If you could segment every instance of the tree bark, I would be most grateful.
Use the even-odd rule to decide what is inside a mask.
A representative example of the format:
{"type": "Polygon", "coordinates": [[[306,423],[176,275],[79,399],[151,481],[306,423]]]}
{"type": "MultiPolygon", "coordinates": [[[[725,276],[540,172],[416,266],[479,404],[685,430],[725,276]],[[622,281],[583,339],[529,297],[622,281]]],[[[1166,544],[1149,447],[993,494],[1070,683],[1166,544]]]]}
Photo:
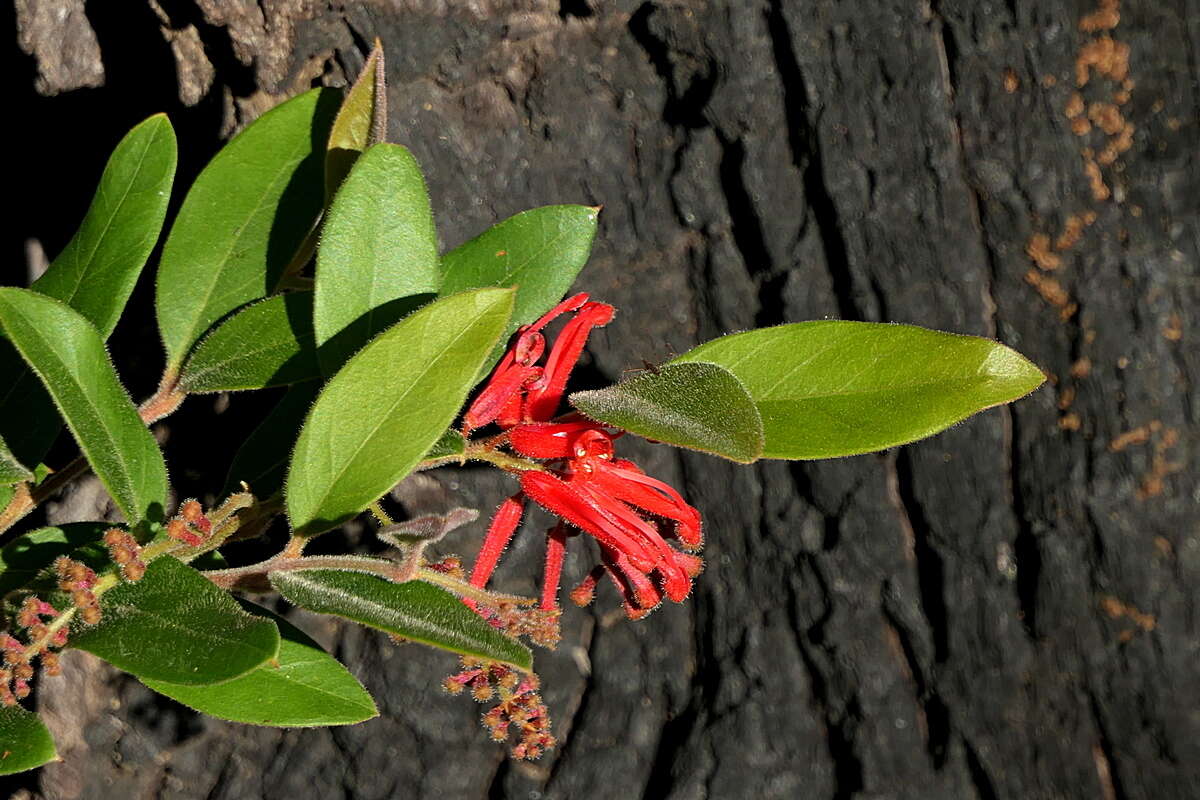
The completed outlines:
{"type": "MultiPolygon", "coordinates": [[[[1051,383],[1013,406],[990,410],[928,441],[876,455],[822,462],[737,464],[624,439],[650,472],[677,486],[705,515],[707,568],[689,601],[629,624],[603,592],[593,608],[566,610],[563,643],[537,660],[561,745],[535,764],[510,762],[476,722],[480,707],[438,689],[455,659],[307,615],[300,623],[332,647],[377,697],[382,717],[352,728],[281,731],[232,725],[198,716],[77,653],[40,694],[65,760],[25,779],[25,792],[44,798],[545,797],[746,798],[1184,798],[1200,796],[1200,496],[1195,479],[1200,445],[1200,239],[1198,143],[1200,7],[1193,1],[991,3],[677,0],[403,0],[341,5],[292,0],[145,0],[119,12],[99,2],[58,18],[21,0],[9,69],[23,145],[15,178],[25,196],[5,247],[56,252],[82,214],[107,151],[125,129],[155,110],[170,111],[182,144],[181,187],[229,133],[285,96],[313,84],[351,81],[376,35],[386,47],[392,139],[411,147],[426,172],[442,243],[451,247],[520,209],[555,203],[603,204],[601,231],[579,287],[619,307],[619,317],[591,343],[582,381],[596,386],[727,331],[823,317],[903,322],[1001,339],[1049,372],[1051,383]],[[48,46],[69,34],[96,45],[99,63],[48,46]]],[[[188,475],[189,465],[228,462],[211,441],[238,441],[260,407],[238,396],[224,415],[196,400],[171,423],[170,456],[181,495],[214,492],[225,473],[188,475]]],[[[422,474],[397,489],[405,510],[419,514],[466,502],[489,512],[512,487],[502,475],[469,470],[422,474]]],[[[150,393],[159,369],[148,275],[136,295],[145,320],[123,322],[112,349],[132,386],[150,393]]],[[[518,539],[497,573],[500,589],[532,593],[540,548],[534,528],[518,539]]],[[[480,524],[445,546],[469,556],[483,532],[480,524]]],[[[593,555],[573,549],[564,582],[583,576],[593,555]]]]}

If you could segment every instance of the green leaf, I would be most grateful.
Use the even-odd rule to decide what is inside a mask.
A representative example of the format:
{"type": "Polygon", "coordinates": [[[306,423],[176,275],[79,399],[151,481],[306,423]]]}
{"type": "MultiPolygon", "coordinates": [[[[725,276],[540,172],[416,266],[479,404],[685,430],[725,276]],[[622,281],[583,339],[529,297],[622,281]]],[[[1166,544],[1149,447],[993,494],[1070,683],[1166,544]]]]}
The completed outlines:
{"type": "Polygon", "coordinates": [[[242,676],[215,686],[188,686],[150,680],[142,681],[150,688],[200,712],[222,719],[241,723],[280,727],[305,727],[354,724],[377,716],[378,712],[371,697],[353,675],[306,634],[276,614],[248,602],[241,602],[244,609],[253,615],[271,620],[278,626],[281,639],[276,663],[265,663],[242,676]]]}
{"type": "Polygon", "coordinates": [[[0,510],[6,509],[15,494],[15,485],[0,485],[0,510]]]}
{"type": "Polygon", "coordinates": [[[513,315],[502,339],[502,343],[520,325],[532,322],[556,304],[568,290],[588,259],[597,228],[598,208],[575,205],[558,205],[528,210],[498,223],[480,235],[445,254],[442,259],[442,295],[446,296],[470,289],[490,287],[516,287],[517,291],[513,315]]]}
{"type": "Polygon", "coordinates": [[[79,314],[58,301],[28,290],[0,287],[0,325],[46,387],[91,466],[131,524],[162,515],[167,491],[167,474],[161,452],[120,383],[97,330],[79,314]]]}
{"type": "Polygon", "coordinates": [[[204,685],[221,683],[239,677],[277,656],[281,642],[275,623],[245,613],[230,595],[215,586],[194,569],[167,555],[152,561],[140,582],[119,584],[101,597],[102,618],[96,626],[74,624],[69,645],[87,651],[144,680],[156,680],[185,685],[204,685]]]}
{"type": "MultiPolygon", "coordinates": [[[[99,328],[103,339],[113,330],[140,272],[159,235],[168,201],[176,162],[175,137],[169,122],[164,115],[156,115],[138,125],[119,143],[109,161],[96,194],[79,231],[46,272],[31,288],[68,304],[99,328]]],[[[4,386],[0,387],[0,434],[6,438],[13,454],[23,463],[37,463],[45,457],[63,425],[51,399],[8,341],[0,341],[0,374],[5,376],[4,386]]]]}
{"type": "Polygon", "coordinates": [[[717,363],[737,375],[753,398],[761,414],[766,441],[764,458],[817,459],[865,453],[925,438],[983,409],[1015,400],[1034,390],[1046,379],[1042,372],[1020,354],[992,340],[934,331],[912,326],[834,320],[796,323],[726,336],[698,346],[674,361],[717,363]]]}
{"type": "Polygon", "coordinates": [[[184,392],[195,393],[259,389],[296,383],[319,377],[312,326],[312,291],[278,295],[246,306],[229,317],[200,342],[190,355],[181,373],[179,386],[184,392]]]}
{"type": "Polygon", "coordinates": [[[308,570],[304,571],[279,571],[271,574],[271,583],[289,602],[312,611],[339,616],[395,635],[468,656],[507,663],[524,670],[532,669],[532,656],[529,649],[493,628],[452,594],[422,581],[394,583],[375,575],[337,570],[308,570]]]}
{"type": "Polygon", "coordinates": [[[347,93],[330,132],[325,168],[327,200],[333,197],[362,152],[370,146],[386,140],[387,112],[384,56],[381,42],[377,38],[357,80],[347,93]]]}
{"type": "Polygon", "coordinates": [[[680,363],[665,365],[655,371],[648,371],[606,389],[573,393],[569,398],[572,405],[589,417],[656,441],[718,455],[742,463],[751,463],[763,453],[764,439],[762,421],[753,400],[739,380],[726,369],[711,363],[680,363]]]}
{"type": "Polygon", "coordinates": [[[312,535],[334,527],[355,516],[409,473],[447,428],[461,406],[483,362],[493,348],[511,313],[513,291],[487,288],[438,300],[403,320],[370,342],[332,378],[319,396],[302,429],[291,459],[286,491],[287,512],[296,534],[312,535]]]}
{"type": "Polygon", "coordinates": [[[187,196],[165,244],[157,282],[157,317],[167,355],[168,371],[177,371],[191,347],[211,325],[236,308],[272,293],[286,266],[311,229],[323,206],[323,154],[337,98],[334,90],[313,90],[282,104],[262,115],[223,148],[200,174],[187,196]]]}
{"type": "Polygon", "coordinates": [[[33,473],[15,458],[2,437],[0,437],[0,485],[10,484],[33,479],[33,473]]]}
{"type": "Polygon", "coordinates": [[[0,436],[3,436],[12,455],[23,464],[37,463],[46,456],[62,428],[62,420],[51,398],[40,381],[7,338],[0,337],[0,375],[5,377],[0,389],[0,436]]]}
{"type": "Polygon", "coordinates": [[[112,527],[110,523],[96,522],[82,522],[38,529],[25,534],[10,542],[0,550],[0,597],[27,585],[60,556],[67,555],[84,546],[100,541],[105,531],[112,527]]]}
{"type": "Polygon", "coordinates": [[[37,715],[18,706],[0,707],[0,775],[8,775],[36,768],[59,758],[54,743],[48,730],[37,715]]]}
{"type": "Polygon", "coordinates": [[[76,235],[31,288],[66,303],[95,325],[106,340],[115,327],[140,273],[159,237],[166,212],[176,166],[176,141],[173,129],[165,114],[156,114],[133,128],[117,146],[109,160],[91,205],[76,235]]]}
{"type": "Polygon", "coordinates": [[[267,498],[283,487],[287,472],[288,460],[305,419],[321,387],[316,380],[291,386],[268,415],[251,433],[236,453],[229,470],[224,495],[236,490],[244,481],[259,498],[267,498]]]}
{"type": "Polygon", "coordinates": [[[403,300],[417,294],[436,292],[441,280],[435,230],[427,191],[419,166],[407,149],[398,145],[380,144],[372,146],[359,158],[335,197],[323,228],[318,252],[315,285],[314,324],[321,365],[326,374],[333,374],[352,353],[414,308],[414,302],[403,300]]]}
{"type": "Polygon", "coordinates": [[[462,455],[465,451],[466,441],[459,431],[452,429],[448,429],[430,448],[423,457],[421,461],[428,461],[462,455]]]}

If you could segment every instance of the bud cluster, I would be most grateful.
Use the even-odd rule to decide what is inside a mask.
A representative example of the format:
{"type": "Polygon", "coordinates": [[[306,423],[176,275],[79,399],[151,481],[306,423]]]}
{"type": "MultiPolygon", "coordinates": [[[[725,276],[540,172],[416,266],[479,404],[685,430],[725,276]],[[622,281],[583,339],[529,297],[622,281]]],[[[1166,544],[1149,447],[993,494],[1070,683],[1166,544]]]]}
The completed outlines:
{"type": "Polygon", "coordinates": [[[201,504],[196,499],[188,499],[182,503],[179,509],[179,513],[168,522],[167,533],[170,537],[182,542],[189,547],[197,547],[203,544],[212,531],[212,524],[210,520],[203,512],[201,504]]]}
{"type": "Polygon", "coordinates": [[[482,720],[494,740],[503,742],[513,733],[518,740],[512,749],[513,758],[537,760],[548,748],[555,746],[555,740],[550,731],[550,720],[547,709],[540,695],[538,678],[532,673],[523,673],[502,664],[463,657],[461,661],[463,670],[445,680],[443,686],[449,693],[458,694],[469,688],[474,699],[482,703],[498,697],[499,703],[483,714],[482,720]]]}
{"type": "MultiPolygon", "coordinates": [[[[94,625],[101,620],[101,610],[95,589],[99,578],[93,569],[66,556],[59,556],[52,564],[58,588],[69,597],[71,608],[62,612],[36,595],[26,597],[14,617],[18,633],[25,641],[7,632],[0,631],[0,705],[11,706],[29,695],[35,660],[39,658],[46,675],[60,675],[59,651],[67,645],[69,615],[77,613],[85,624],[94,625]]],[[[104,533],[103,541],[112,559],[120,568],[122,577],[128,581],[137,581],[144,575],[146,567],[141,557],[141,549],[130,533],[113,527],[104,533]]]]}
{"type": "Polygon", "coordinates": [[[512,603],[499,603],[492,607],[487,607],[477,604],[474,609],[491,624],[512,637],[527,636],[534,644],[549,649],[554,649],[561,639],[560,628],[560,620],[562,612],[560,608],[532,608],[519,606],[512,603]]]}
{"type": "Polygon", "coordinates": [[[128,581],[135,582],[141,579],[145,573],[146,565],[141,557],[141,548],[131,534],[119,528],[111,528],[104,534],[103,541],[108,549],[112,561],[119,566],[123,578],[128,581]]]}
{"type": "Polygon", "coordinates": [[[99,622],[101,615],[99,603],[93,591],[98,578],[95,572],[85,565],[66,556],[59,556],[53,565],[58,577],[58,588],[70,595],[71,601],[85,624],[93,625],[99,622]]]}

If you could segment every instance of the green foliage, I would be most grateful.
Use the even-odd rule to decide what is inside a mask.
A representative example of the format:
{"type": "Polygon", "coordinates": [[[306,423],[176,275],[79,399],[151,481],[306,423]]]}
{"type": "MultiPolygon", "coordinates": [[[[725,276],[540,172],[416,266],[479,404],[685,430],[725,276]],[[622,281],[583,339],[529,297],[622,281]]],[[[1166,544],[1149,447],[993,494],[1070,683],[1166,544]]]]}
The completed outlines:
{"type": "Polygon", "coordinates": [[[309,536],[333,528],[358,514],[411,471],[442,434],[458,412],[480,369],[512,314],[512,290],[486,288],[438,300],[386,330],[355,355],[326,385],[305,421],[291,459],[286,490],[287,511],[295,533],[309,536]]]}
{"type": "Polygon", "coordinates": [[[186,197],[164,247],[157,282],[157,316],[171,374],[178,370],[192,345],[217,321],[238,307],[271,294],[298,247],[304,241],[323,206],[323,146],[334,114],[335,92],[314,89],[277,107],[253,122],[218,153],[197,179],[186,197]]]}
{"type": "Polygon", "coordinates": [[[288,385],[314,379],[319,376],[312,324],[313,293],[305,291],[274,296],[246,306],[229,317],[200,342],[185,363],[179,381],[179,388],[188,393],[249,390],[288,385]]]}
{"type": "Polygon", "coordinates": [[[336,615],[401,637],[472,657],[507,663],[522,669],[531,669],[533,656],[527,648],[494,629],[453,595],[433,585],[420,581],[394,583],[374,575],[340,570],[278,571],[271,576],[272,585],[287,599],[296,605],[315,612],[336,615]]]}
{"type": "Polygon", "coordinates": [[[273,621],[281,636],[277,659],[261,665],[241,676],[217,685],[182,685],[143,679],[145,684],[156,691],[196,710],[218,718],[241,723],[280,727],[307,727],[355,724],[377,716],[378,712],[372,699],[354,676],[306,634],[269,610],[244,601],[241,605],[252,615],[273,621]]]}
{"type": "Polygon", "coordinates": [[[0,485],[13,483],[32,479],[33,473],[18,461],[2,438],[0,438],[0,485]]]}
{"type": "Polygon", "coordinates": [[[36,715],[18,706],[0,708],[0,775],[8,775],[32,769],[58,758],[54,742],[47,728],[36,715]]]}
{"type": "Polygon", "coordinates": [[[427,192],[419,167],[408,150],[398,145],[378,144],[370,148],[357,160],[333,202],[324,226],[318,256],[313,316],[320,363],[326,374],[332,374],[357,350],[379,332],[387,328],[419,304],[414,295],[435,293],[441,280],[435,230],[427,192]]]}
{"type": "Polygon", "coordinates": [[[192,686],[221,683],[239,677],[278,656],[281,635],[273,622],[244,612],[232,598],[193,569],[168,555],[153,560],[140,582],[122,584],[102,596],[103,619],[95,626],[76,625],[69,644],[99,657],[141,679],[192,686]]]}
{"type": "Polygon", "coordinates": [[[660,442],[710,453],[743,463],[751,463],[762,454],[764,442],[762,423],[752,398],[734,375],[720,366],[706,363],[678,363],[648,371],[606,389],[578,392],[570,396],[570,403],[591,418],[660,442]]]}
{"type": "Polygon", "coordinates": [[[505,340],[520,325],[529,323],[556,304],[569,289],[588,258],[596,232],[599,209],[576,205],[562,205],[531,209],[504,220],[443,256],[441,294],[446,296],[471,289],[490,287],[515,287],[517,291],[512,317],[501,341],[505,340]]]}
{"type": "Polygon", "coordinates": [[[759,409],[766,437],[765,458],[814,459],[859,454],[910,442],[936,433],[983,409],[1018,399],[1040,386],[1046,378],[1038,368],[1011,349],[988,339],[944,333],[906,325],[835,321],[813,321],[733,334],[704,344],[677,358],[676,362],[715,362],[740,378],[759,409]]]}
{"type": "Polygon", "coordinates": [[[244,481],[258,497],[270,497],[283,488],[287,473],[288,461],[303,423],[321,387],[317,380],[290,386],[269,414],[250,434],[234,456],[227,478],[225,492],[232,492],[244,481]]]}
{"type": "MultiPolygon", "coordinates": [[[[577,205],[539,207],[508,218],[440,257],[425,179],[409,150],[388,142],[383,52],[378,43],[338,111],[334,92],[314,89],[261,116],[216,155],[188,191],[161,254],[155,308],[167,358],[159,390],[138,412],[104,349],[163,226],[175,169],[175,133],[162,114],[142,122],[116,146],[80,230],[32,289],[0,288],[0,595],[8,665],[0,699],[9,704],[29,694],[27,660],[52,670],[68,623],[69,645],[93,653],[189,707],[229,721],[284,727],[350,725],[377,716],[376,705],[356,678],[308,636],[269,610],[233,599],[228,590],[276,591],[295,606],[339,617],[464,656],[464,670],[446,684],[484,695],[501,685],[501,705],[484,717],[495,733],[521,728],[520,752],[535,756],[547,745],[532,670],[533,656],[520,637],[545,645],[557,638],[556,577],[540,603],[487,590],[486,578],[522,514],[520,495],[502,505],[468,584],[457,559],[433,555],[441,539],[479,516],[473,508],[393,522],[378,501],[412,470],[481,461],[519,474],[530,497],[603,542],[609,565],[625,572],[629,616],[648,614],[658,591],[682,601],[701,563],[656,538],[672,523],[683,545],[700,545],[700,515],[676,490],[613,452],[611,430],[551,407],[592,326],[612,316],[604,304],[563,304],[564,325],[508,338],[562,301],[590,254],[600,209],[577,205]],[[224,504],[186,503],[167,521],[167,465],[145,422],[170,413],[188,394],[282,388],[278,402],[231,459],[224,504]],[[116,529],[101,520],[19,532],[13,526],[89,464],[130,524],[116,529]],[[303,555],[311,539],[349,521],[369,507],[389,557],[303,555]],[[293,533],[278,555],[253,565],[218,547],[263,534],[283,510],[293,533]],[[65,419],[84,457],[52,474],[44,463],[65,419]],[[464,424],[455,421],[481,377],[500,362],[464,424]]],[[[575,393],[570,402],[587,418],[652,440],[740,461],[842,457],[913,441],[1037,388],[1045,376],[1022,356],[993,341],[906,326],[828,321],[790,324],[723,337],[607,388],[575,393]]],[[[13,704],[0,707],[0,775],[30,769],[56,758],[53,740],[36,716],[13,704]]],[[[546,576],[562,567],[562,527],[551,532],[546,576]]]]}
{"type": "Polygon", "coordinates": [[[167,477],[162,454],[117,378],[99,333],[88,321],[62,303],[29,290],[2,288],[0,292],[0,326],[45,386],[95,472],[131,524],[161,516],[166,501],[167,477]]]}
{"type": "MultiPolygon", "coordinates": [[[[168,203],[176,162],[176,147],[173,129],[164,115],[154,115],[134,128],[117,146],[109,160],[92,203],[78,232],[31,288],[63,302],[97,326],[105,340],[115,326],[149,254],[157,241],[168,203]]],[[[0,375],[5,375],[5,386],[0,388],[0,433],[19,462],[35,465],[46,456],[63,423],[41,383],[8,342],[0,339],[0,375]]]]}
{"type": "Polygon", "coordinates": [[[99,541],[104,531],[111,526],[102,522],[82,522],[42,528],[27,533],[11,541],[0,550],[0,598],[31,583],[60,556],[70,554],[85,546],[99,541]]]}
{"type": "Polygon", "coordinates": [[[387,123],[387,112],[384,58],[382,47],[377,40],[357,80],[347,93],[330,132],[325,168],[327,206],[362,152],[372,145],[386,141],[387,123]]]}
{"type": "Polygon", "coordinates": [[[77,311],[100,331],[102,338],[107,339],[115,327],[143,267],[158,239],[165,216],[176,166],[176,140],[172,126],[164,114],[156,114],[132,129],[117,146],[109,160],[92,203],[77,233],[41,277],[32,285],[32,289],[61,301],[77,311]]]}

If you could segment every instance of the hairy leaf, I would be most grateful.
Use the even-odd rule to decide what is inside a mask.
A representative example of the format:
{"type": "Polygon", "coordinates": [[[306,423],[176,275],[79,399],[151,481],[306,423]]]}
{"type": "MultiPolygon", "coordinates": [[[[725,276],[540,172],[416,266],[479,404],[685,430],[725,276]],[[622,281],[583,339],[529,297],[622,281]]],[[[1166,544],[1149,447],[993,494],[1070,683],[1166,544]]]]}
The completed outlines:
{"type": "Polygon", "coordinates": [[[314,310],[314,326],[322,370],[331,375],[347,358],[373,337],[414,308],[405,298],[437,291],[440,279],[435,230],[428,196],[420,168],[408,150],[398,145],[380,144],[369,148],[357,161],[335,197],[323,229],[318,252],[314,310]]]}
{"type": "Polygon", "coordinates": [[[410,472],[446,429],[461,406],[479,370],[508,321],[512,305],[512,290],[484,289],[439,300],[403,320],[370,342],[329,381],[314,405],[302,429],[291,459],[286,492],[288,515],[296,534],[315,534],[336,526],[355,516],[410,472]]]}
{"type": "Polygon", "coordinates": [[[189,393],[248,390],[293,384],[319,377],[312,326],[312,292],[305,291],[274,296],[242,308],[227,319],[202,340],[189,357],[181,373],[178,387],[189,393]]]}
{"type": "Polygon", "coordinates": [[[117,146],[109,160],[93,200],[78,232],[31,288],[69,305],[94,324],[105,340],[112,333],[144,265],[158,239],[166,213],[177,161],[176,136],[165,114],[156,114],[133,128],[117,146]]]}
{"type": "Polygon", "coordinates": [[[0,707],[0,775],[7,775],[33,769],[58,758],[54,742],[48,730],[37,715],[18,706],[0,707]]]}
{"type": "Polygon", "coordinates": [[[198,686],[180,685],[150,680],[142,681],[150,688],[198,711],[218,718],[241,723],[280,727],[306,727],[355,724],[377,716],[378,712],[371,697],[353,675],[306,634],[279,616],[260,606],[242,601],[243,608],[252,615],[273,621],[279,629],[281,638],[278,656],[274,662],[264,663],[246,674],[218,685],[198,686]]]}
{"type": "Polygon", "coordinates": [[[16,459],[1,436],[0,439],[0,485],[4,485],[32,479],[33,473],[16,459]]]}
{"type": "Polygon", "coordinates": [[[76,621],[69,645],[91,653],[140,678],[184,685],[218,684],[245,674],[278,655],[280,643],[279,631],[273,622],[245,613],[230,595],[215,586],[194,569],[167,555],[152,560],[140,582],[120,584],[101,598],[102,620],[91,628],[76,621]]]}
{"type": "Polygon", "coordinates": [[[332,198],[362,152],[372,145],[386,141],[387,113],[384,54],[381,44],[377,38],[358,78],[345,96],[330,133],[325,167],[327,200],[332,198]]]}
{"type": "Polygon", "coordinates": [[[528,671],[532,666],[532,655],[527,648],[494,629],[453,595],[433,585],[419,581],[395,583],[374,575],[336,570],[277,571],[271,575],[272,585],[288,600],[296,605],[319,613],[332,614],[412,640],[472,657],[503,662],[528,671]]]}
{"type": "Polygon", "coordinates": [[[323,208],[323,160],[325,144],[337,103],[336,91],[315,89],[282,104],[262,115],[225,146],[200,174],[187,196],[165,244],[157,282],[157,316],[171,372],[179,368],[192,345],[218,320],[240,306],[272,293],[283,271],[323,208]]]}
{"type": "Polygon", "coordinates": [[[97,330],[79,314],[58,301],[29,290],[0,287],[0,326],[43,382],[91,466],[131,524],[161,515],[166,500],[167,474],[161,451],[120,383],[97,330]]]}
{"type": "Polygon", "coordinates": [[[606,389],[573,393],[569,398],[572,405],[589,417],[653,440],[710,453],[743,463],[750,463],[761,455],[764,444],[762,422],[753,400],[736,377],[720,366],[708,363],[667,364],[654,371],[648,371],[606,389]]]}
{"type": "Polygon", "coordinates": [[[520,325],[530,323],[552,307],[563,297],[588,259],[597,228],[598,208],[575,205],[559,205],[531,209],[504,220],[443,256],[441,295],[446,296],[469,289],[489,287],[515,287],[517,291],[513,315],[503,337],[502,342],[520,325]]]}
{"type": "Polygon", "coordinates": [[[321,387],[316,380],[290,386],[277,404],[242,444],[235,455],[226,480],[225,494],[236,491],[241,482],[245,482],[257,497],[268,498],[282,488],[287,474],[288,461],[305,418],[312,406],[321,387]]]}
{"type": "Polygon", "coordinates": [[[1040,370],[1019,354],[995,341],[902,325],[840,321],[814,321],[779,326],[722,337],[702,345],[677,358],[676,362],[713,362],[725,367],[740,379],[760,409],[766,440],[764,458],[817,459],[864,453],[910,442],[933,434],[981,410],[1020,398],[1037,388],[1046,378],[1040,370]]]}

